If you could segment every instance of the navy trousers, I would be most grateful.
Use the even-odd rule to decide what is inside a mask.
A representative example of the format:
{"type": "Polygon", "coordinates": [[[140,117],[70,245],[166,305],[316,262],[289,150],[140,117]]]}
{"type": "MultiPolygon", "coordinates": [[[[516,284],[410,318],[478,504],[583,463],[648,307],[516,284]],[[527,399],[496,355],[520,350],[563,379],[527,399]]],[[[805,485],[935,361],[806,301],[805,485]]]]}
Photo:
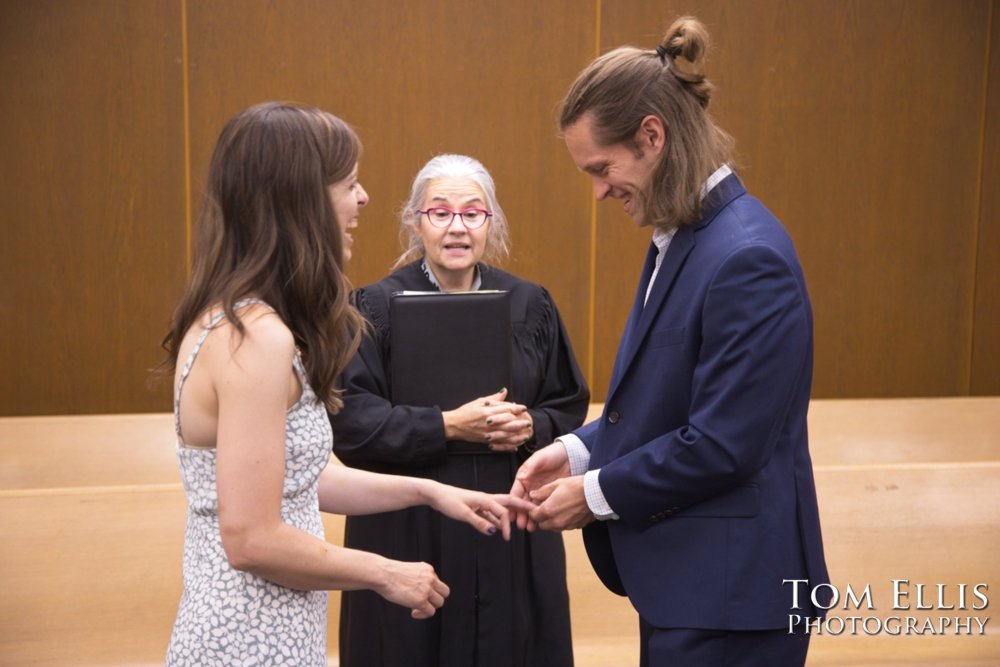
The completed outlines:
{"type": "Polygon", "coordinates": [[[801,667],[805,664],[810,634],[788,634],[788,629],[755,631],[729,631],[655,628],[640,619],[640,636],[641,642],[640,667],[801,667]]]}

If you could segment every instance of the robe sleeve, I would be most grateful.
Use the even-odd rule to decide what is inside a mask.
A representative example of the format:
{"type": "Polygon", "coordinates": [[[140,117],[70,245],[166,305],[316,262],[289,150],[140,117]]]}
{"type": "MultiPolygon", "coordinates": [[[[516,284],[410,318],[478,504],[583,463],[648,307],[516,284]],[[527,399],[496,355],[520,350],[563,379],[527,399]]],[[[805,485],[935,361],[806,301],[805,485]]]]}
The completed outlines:
{"type": "Polygon", "coordinates": [[[571,432],[582,424],[588,411],[590,394],[589,389],[576,361],[569,339],[555,304],[547,291],[541,287],[539,297],[533,305],[531,319],[537,318],[532,337],[541,366],[538,388],[527,388],[526,394],[533,395],[533,400],[525,401],[534,422],[534,439],[521,450],[526,456],[537,449],[551,443],[556,437],[571,432]]]}
{"type": "Polygon", "coordinates": [[[376,470],[396,469],[400,467],[420,467],[439,463],[446,457],[444,423],[441,411],[438,407],[393,406],[390,401],[388,346],[388,300],[377,284],[354,292],[355,304],[371,325],[369,334],[365,334],[360,348],[341,376],[343,407],[339,413],[330,417],[334,435],[334,452],[341,461],[350,466],[376,470]]]}

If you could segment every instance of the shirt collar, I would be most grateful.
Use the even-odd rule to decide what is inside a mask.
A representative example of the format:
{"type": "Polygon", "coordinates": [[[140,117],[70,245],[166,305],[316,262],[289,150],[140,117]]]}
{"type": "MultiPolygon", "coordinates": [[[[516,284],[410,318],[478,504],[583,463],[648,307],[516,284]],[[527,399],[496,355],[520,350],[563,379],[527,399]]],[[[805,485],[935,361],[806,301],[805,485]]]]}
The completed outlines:
{"type": "MultiPolygon", "coordinates": [[[[731,167],[727,164],[723,164],[711,174],[702,186],[700,192],[700,196],[703,201],[709,192],[717,186],[720,182],[733,173],[731,167]]],[[[666,231],[658,227],[653,230],[652,239],[661,255],[669,244],[677,230],[676,226],[666,231]]]]}
{"type": "MultiPolygon", "coordinates": [[[[438,291],[443,291],[439,283],[434,274],[430,269],[425,258],[421,259],[421,270],[427,278],[438,291]]],[[[475,268],[475,275],[471,286],[470,291],[477,291],[481,288],[482,282],[481,275],[478,264],[475,268]]]]}
{"type": "Polygon", "coordinates": [[[668,230],[664,230],[658,227],[653,230],[652,241],[656,246],[661,256],[678,230],[676,226],[668,230]]]}
{"type": "Polygon", "coordinates": [[[716,187],[720,182],[733,173],[731,168],[728,164],[724,164],[712,173],[703,185],[700,191],[700,195],[701,199],[704,199],[710,191],[716,187]]]}

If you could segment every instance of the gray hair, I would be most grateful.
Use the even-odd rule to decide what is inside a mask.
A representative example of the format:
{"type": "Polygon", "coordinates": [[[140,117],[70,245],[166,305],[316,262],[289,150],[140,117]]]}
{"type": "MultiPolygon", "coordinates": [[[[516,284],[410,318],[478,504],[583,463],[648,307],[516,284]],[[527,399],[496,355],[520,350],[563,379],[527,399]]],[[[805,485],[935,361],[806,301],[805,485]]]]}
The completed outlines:
{"type": "Polygon", "coordinates": [[[393,269],[422,257],[424,250],[423,243],[415,228],[420,216],[419,210],[426,196],[430,183],[438,179],[470,179],[477,184],[484,194],[487,207],[492,214],[487,235],[484,259],[492,263],[506,258],[509,254],[510,244],[507,220],[496,196],[494,180],[480,161],[468,156],[453,154],[442,154],[433,158],[423,166],[414,179],[408,199],[400,211],[400,242],[406,249],[395,261],[393,269]]]}

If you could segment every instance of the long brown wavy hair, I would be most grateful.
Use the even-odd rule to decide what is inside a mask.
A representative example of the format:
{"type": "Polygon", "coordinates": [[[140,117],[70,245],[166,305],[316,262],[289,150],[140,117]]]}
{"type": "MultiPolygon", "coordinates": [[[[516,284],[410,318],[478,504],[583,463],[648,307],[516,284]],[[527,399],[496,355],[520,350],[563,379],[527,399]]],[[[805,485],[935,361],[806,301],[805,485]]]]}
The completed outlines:
{"type": "Polygon", "coordinates": [[[349,303],[350,284],[343,272],[342,238],[328,192],[328,186],[349,176],[361,156],[361,141],[344,121],[322,110],[292,103],[270,102],[252,106],[228,121],[220,135],[210,163],[203,206],[196,225],[192,277],[173,316],[171,327],[162,344],[168,354],[158,371],[164,375],[176,369],[178,351],[185,334],[208,308],[219,305],[242,337],[246,329],[233,307],[238,300],[253,295],[273,308],[293,334],[314,392],[332,413],[343,407],[334,381],[356,351],[364,328],[363,318],[349,303]]]}
{"type": "Polygon", "coordinates": [[[715,169],[725,163],[735,167],[734,140],[716,124],[707,110],[714,88],[704,75],[696,71],[709,47],[709,37],[705,26],[695,18],[683,17],[673,21],[657,50],[623,46],[598,57],[580,73],[561,103],[559,127],[563,132],[587,113],[592,115],[594,138],[600,145],[628,144],[637,155],[641,152],[633,139],[644,117],[652,115],[660,118],[667,132],[667,145],[653,171],[647,192],[643,193],[645,209],[652,224],[665,228],[697,221],[701,210],[701,187],[715,169]]]}

